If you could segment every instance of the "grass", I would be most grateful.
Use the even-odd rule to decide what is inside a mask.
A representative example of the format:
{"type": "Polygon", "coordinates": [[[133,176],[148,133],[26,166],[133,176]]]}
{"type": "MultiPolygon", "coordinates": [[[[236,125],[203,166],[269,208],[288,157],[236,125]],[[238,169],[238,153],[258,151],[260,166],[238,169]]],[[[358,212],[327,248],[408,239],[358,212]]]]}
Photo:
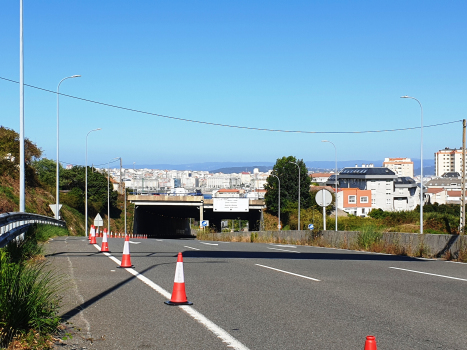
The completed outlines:
{"type": "Polygon", "coordinates": [[[60,299],[57,294],[64,289],[64,278],[49,267],[44,259],[38,259],[43,253],[41,242],[47,241],[50,237],[68,234],[67,230],[59,227],[43,225],[32,225],[22,241],[13,241],[0,251],[0,347],[16,346],[13,348],[44,349],[52,348],[51,334],[55,332],[60,322],[58,315],[60,299]]]}

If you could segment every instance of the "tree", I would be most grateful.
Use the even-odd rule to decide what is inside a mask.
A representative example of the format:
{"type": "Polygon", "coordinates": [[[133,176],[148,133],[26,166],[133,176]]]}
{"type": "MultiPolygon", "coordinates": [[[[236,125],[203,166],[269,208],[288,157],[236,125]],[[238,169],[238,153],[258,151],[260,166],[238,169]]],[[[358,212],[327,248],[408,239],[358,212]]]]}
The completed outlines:
{"type": "MultiPolygon", "coordinates": [[[[299,187],[298,180],[298,166],[290,162],[297,163],[300,168],[300,202],[301,209],[305,209],[311,207],[312,201],[311,202],[310,188],[311,180],[308,175],[308,171],[303,160],[298,160],[293,156],[278,158],[273,168],[273,174],[279,177],[280,181],[280,188],[281,212],[287,209],[298,206],[298,191],[299,187]]],[[[274,215],[278,215],[278,180],[273,176],[268,176],[265,187],[266,191],[265,199],[268,212],[274,215]]]]}
{"type": "MultiPolygon", "coordinates": [[[[20,146],[19,134],[13,130],[0,126],[0,175],[5,176],[10,176],[15,179],[19,176],[20,146]]],[[[39,148],[32,142],[25,137],[24,144],[25,172],[27,185],[31,186],[35,186],[38,184],[36,175],[34,171],[31,167],[31,163],[36,159],[40,157],[42,153],[41,149],[39,148]]]]}

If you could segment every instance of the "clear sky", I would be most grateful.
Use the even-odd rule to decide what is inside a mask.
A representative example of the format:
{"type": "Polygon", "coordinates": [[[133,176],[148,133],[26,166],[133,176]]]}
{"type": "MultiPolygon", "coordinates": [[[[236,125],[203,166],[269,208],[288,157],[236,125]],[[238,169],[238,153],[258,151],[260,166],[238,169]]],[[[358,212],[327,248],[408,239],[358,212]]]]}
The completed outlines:
{"type": "MultiPolygon", "coordinates": [[[[465,119],[467,83],[467,1],[310,1],[177,1],[91,1],[87,0],[47,1],[24,0],[24,39],[25,83],[54,91],[62,78],[77,74],[83,77],[64,81],[59,92],[88,99],[173,117],[260,128],[312,131],[357,131],[402,128],[420,126],[420,107],[415,100],[400,99],[401,95],[415,96],[423,104],[425,125],[465,119]]],[[[174,164],[218,161],[273,162],[279,157],[292,155],[305,160],[334,160],[333,146],[320,141],[326,139],[335,142],[339,160],[382,160],[386,157],[420,157],[420,130],[369,134],[299,134],[244,130],[203,125],[178,121],[106,107],[65,97],[60,97],[60,161],[84,165],[86,133],[95,128],[103,128],[88,137],[88,163],[102,164],[115,157],[123,157],[123,164],[174,164]]],[[[46,157],[56,159],[56,94],[25,87],[25,134],[42,148],[46,157]]],[[[0,77],[19,81],[19,1],[0,1],[0,77]]],[[[445,147],[461,147],[462,123],[424,129],[424,159],[433,158],[434,152],[445,147]]],[[[19,84],[0,80],[0,124],[19,131],[19,84]]]]}

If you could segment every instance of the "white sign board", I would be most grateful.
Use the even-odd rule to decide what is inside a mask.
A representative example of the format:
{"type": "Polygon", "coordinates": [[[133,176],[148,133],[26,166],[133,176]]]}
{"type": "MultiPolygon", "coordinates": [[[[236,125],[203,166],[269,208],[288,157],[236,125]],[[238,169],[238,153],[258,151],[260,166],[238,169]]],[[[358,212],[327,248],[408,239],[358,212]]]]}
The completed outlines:
{"type": "Polygon", "coordinates": [[[316,193],[315,200],[318,205],[324,207],[328,206],[332,201],[332,196],[330,192],[328,190],[322,189],[316,193]]]}
{"type": "Polygon", "coordinates": [[[249,212],[249,198],[213,198],[213,212],[249,212]]]}
{"type": "Polygon", "coordinates": [[[99,227],[103,226],[103,220],[99,213],[98,213],[95,218],[94,221],[94,226],[99,227]]]}
{"type": "MultiPolygon", "coordinates": [[[[49,204],[49,206],[54,214],[55,216],[56,214],[56,204],[49,204]]],[[[59,204],[59,212],[62,206],[62,204],[59,204]]]]}

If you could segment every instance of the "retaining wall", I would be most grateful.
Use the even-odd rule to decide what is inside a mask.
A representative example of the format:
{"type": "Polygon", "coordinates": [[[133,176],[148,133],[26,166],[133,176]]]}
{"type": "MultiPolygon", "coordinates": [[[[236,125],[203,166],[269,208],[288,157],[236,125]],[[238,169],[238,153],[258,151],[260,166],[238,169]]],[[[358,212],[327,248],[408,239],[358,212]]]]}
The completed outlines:
{"type": "MultiPolygon", "coordinates": [[[[319,240],[321,244],[328,246],[339,248],[347,248],[351,249],[357,247],[357,243],[359,232],[351,231],[321,231],[313,232],[308,230],[294,231],[270,231],[248,232],[239,232],[217,233],[213,234],[213,239],[222,240],[250,241],[252,237],[255,242],[275,242],[287,244],[310,244],[319,240]]],[[[441,257],[449,253],[452,257],[457,257],[460,250],[467,248],[467,236],[440,234],[394,233],[383,233],[382,241],[390,245],[397,246],[402,248],[409,253],[423,250],[427,255],[435,257],[441,257]]]]}

